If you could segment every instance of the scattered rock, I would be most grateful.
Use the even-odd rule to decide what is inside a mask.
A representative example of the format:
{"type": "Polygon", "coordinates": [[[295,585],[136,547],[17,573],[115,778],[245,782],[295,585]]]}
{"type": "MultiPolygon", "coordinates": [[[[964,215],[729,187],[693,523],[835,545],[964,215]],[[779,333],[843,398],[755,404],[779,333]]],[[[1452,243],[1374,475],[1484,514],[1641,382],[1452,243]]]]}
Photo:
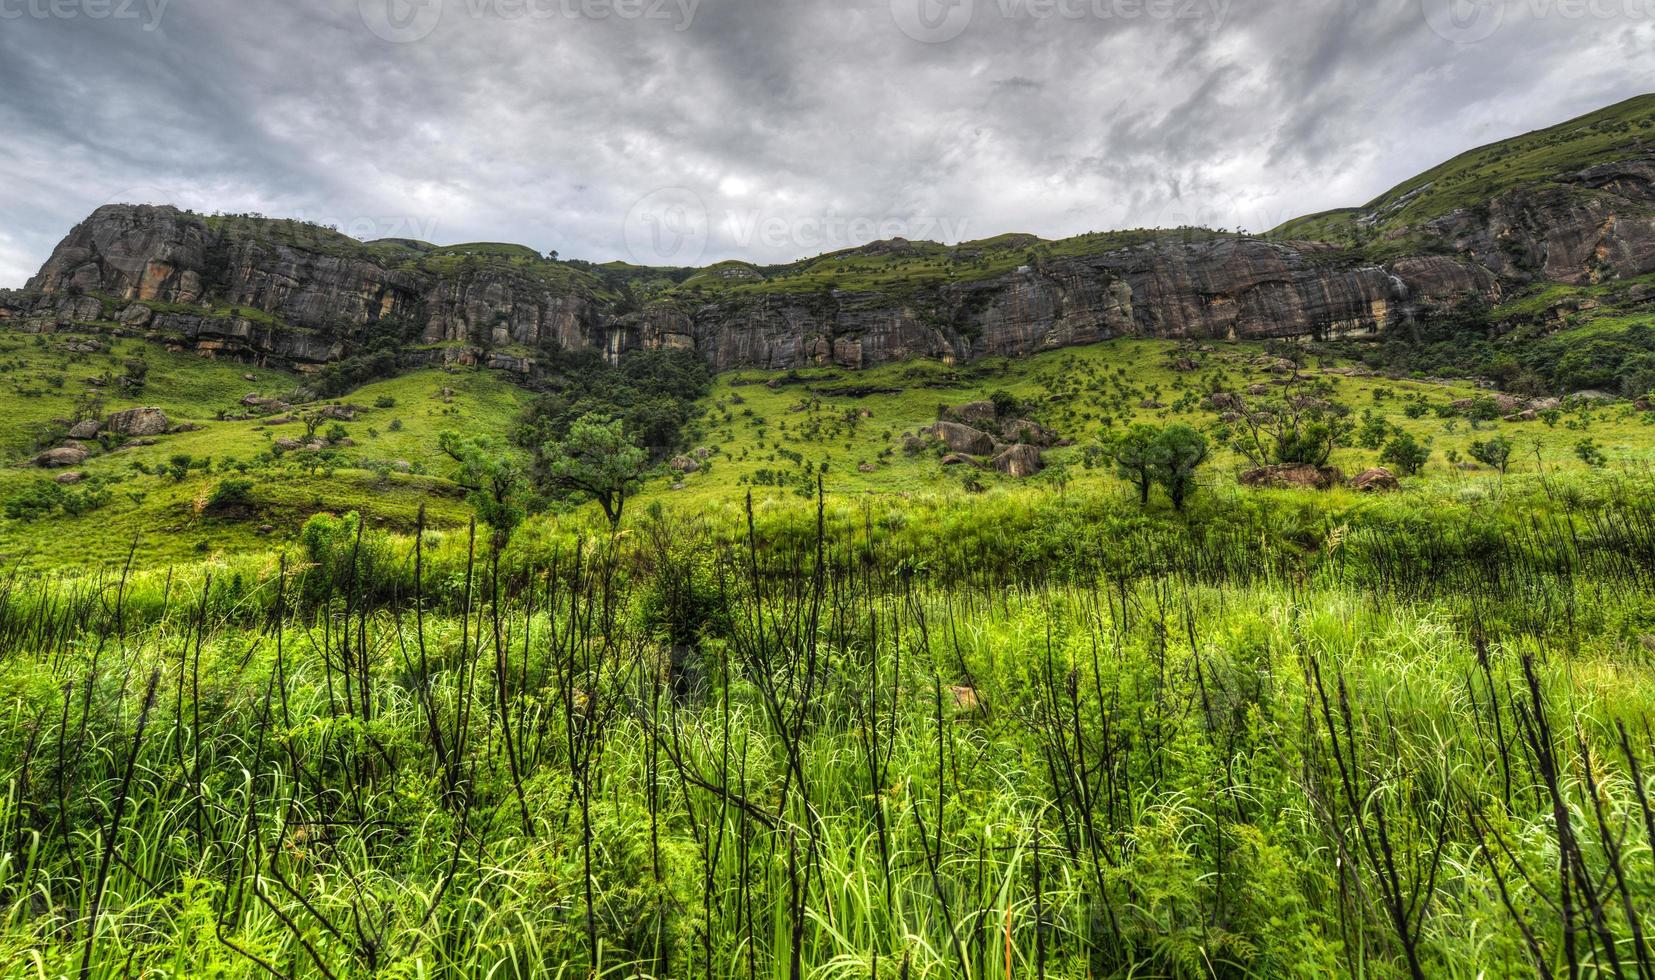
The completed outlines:
{"type": "Polygon", "coordinates": [[[90,455],[84,447],[77,445],[71,445],[52,449],[41,453],[29,460],[32,465],[44,468],[62,468],[81,465],[90,455]]]}
{"type": "Polygon", "coordinates": [[[112,433],[130,436],[151,436],[164,434],[168,431],[170,422],[160,408],[147,407],[118,412],[110,415],[106,422],[106,428],[112,433]]]}
{"type": "Polygon", "coordinates": [[[268,535],[274,533],[275,529],[272,525],[267,524],[259,526],[258,531],[259,535],[268,535]]]}
{"type": "Polygon", "coordinates": [[[253,382],[257,380],[256,375],[249,373],[242,375],[244,381],[253,382]]]}
{"type": "Polygon", "coordinates": [[[975,426],[993,424],[997,418],[997,410],[992,402],[984,401],[965,403],[947,410],[947,419],[975,426]]]}
{"type": "Polygon", "coordinates": [[[1527,406],[1528,409],[1536,412],[1542,412],[1559,409],[1563,406],[1560,399],[1552,397],[1531,400],[1527,406]]]}
{"type": "Polygon", "coordinates": [[[1504,421],[1509,422],[1531,422],[1537,420],[1538,414],[1534,409],[1527,409],[1515,414],[1505,416],[1504,421]]]}
{"type": "Polygon", "coordinates": [[[304,446],[302,442],[296,439],[284,438],[274,440],[273,445],[278,448],[285,451],[294,451],[298,450],[304,446]]]}
{"type": "Polygon", "coordinates": [[[1209,404],[1212,409],[1221,411],[1233,409],[1238,406],[1239,400],[1234,394],[1225,392],[1216,392],[1209,397],[1209,404]]]}
{"type": "Polygon", "coordinates": [[[692,457],[681,455],[675,457],[669,462],[669,469],[679,473],[688,474],[698,472],[702,466],[692,457]]]}
{"type": "Polygon", "coordinates": [[[1145,399],[1140,404],[1141,409],[1156,410],[1165,408],[1164,404],[1154,399],[1145,399]]]}
{"type": "Polygon", "coordinates": [[[56,483],[64,485],[71,485],[76,484],[85,479],[86,474],[78,471],[71,471],[58,475],[55,479],[56,483]]]}
{"type": "Polygon", "coordinates": [[[319,415],[322,419],[347,422],[355,420],[356,413],[354,406],[344,405],[327,405],[320,410],[319,415]]]}
{"type": "Polygon", "coordinates": [[[1617,401],[1617,396],[1611,393],[1599,390],[1588,389],[1573,393],[1569,398],[1580,401],[1603,403],[1617,401]]]}
{"type": "Polygon", "coordinates": [[[1255,397],[1260,397],[1269,395],[1272,390],[1271,386],[1266,384],[1252,384],[1247,389],[1248,395],[1255,397]]]}
{"type": "Polygon", "coordinates": [[[923,431],[923,434],[941,441],[952,452],[974,455],[987,455],[993,452],[995,448],[994,441],[990,436],[972,427],[957,423],[942,421],[923,431]]]}
{"type": "Polygon", "coordinates": [[[1291,465],[1274,465],[1248,471],[1242,474],[1239,479],[1244,486],[1259,488],[1272,487],[1296,487],[1326,490],[1343,482],[1342,474],[1335,468],[1328,467],[1320,468],[1306,464],[1291,465]]]}
{"type": "Polygon", "coordinates": [[[118,319],[123,325],[141,329],[149,324],[153,316],[153,310],[148,306],[141,304],[133,304],[120,313],[118,319]]]}
{"type": "Polygon", "coordinates": [[[88,419],[76,423],[68,432],[68,438],[79,440],[87,440],[95,438],[104,425],[100,420],[88,419]]]}
{"type": "Polygon", "coordinates": [[[263,397],[255,393],[244,396],[241,400],[241,404],[262,413],[269,414],[288,411],[290,407],[287,403],[277,399],[263,397]]]}
{"type": "Polygon", "coordinates": [[[395,471],[401,473],[410,473],[412,470],[412,464],[405,460],[396,460],[391,464],[391,468],[395,471]]]}
{"type": "Polygon", "coordinates": [[[966,685],[952,686],[948,689],[956,714],[963,716],[980,714],[983,709],[982,701],[974,687],[966,685]]]}
{"type": "Polygon", "coordinates": [[[1506,393],[1491,393],[1477,398],[1460,399],[1451,403],[1451,408],[1463,413],[1471,410],[1484,398],[1492,400],[1501,416],[1513,414],[1523,410],[1525,406],[1521,399],[1506,393]]]}
{"type": "Polygon", "coordinates": [[[1036,446],[1042,448],[1049,448],[1057,442],[1056,434],[1035,422],[1024,419],[1006,421],[1001,428],[1001,435],[1014,444],[1019,443],[1036,446]]]}
{"type": "Polygon", "coordinates": [[[1037,474],[1044,469],[1043,456],[1037,447],[1020,444],[1007,449],[994,458],[993,465],[998,470],[1016,478],[1026,478],[1037,474]]]}
{"type": "Polygon", "coordinates": [[[955,453],[944,456],[941,461],[942,466],[947,466],[968,465],[974,467],[980,468],[982,464],[976,459],[970,456],[962,454],[955,453]]]}
{"type": "Polygon", "coordinates": [[[1363,492],[1390,492],[1400,490],[1400,482],[1392,472],[1385,468],[1381,467],[1367,470],[1353,479],[1351,484],[1354,489],[1363,492]]]}
{"type": "Polygon", "coordinates": [[[1197,364],[1192,360],[1188,358],[1178,358],[1173,365],[1173,370],[1184,373],[1193,372],[1199,369],[1197,364]]]}
{"type": "Polygon", "coordinates": [[[858,466],[858,471],[865,474],[877,473],[878,467],[872,464],[867,463],[863,463],[858,466]]]}

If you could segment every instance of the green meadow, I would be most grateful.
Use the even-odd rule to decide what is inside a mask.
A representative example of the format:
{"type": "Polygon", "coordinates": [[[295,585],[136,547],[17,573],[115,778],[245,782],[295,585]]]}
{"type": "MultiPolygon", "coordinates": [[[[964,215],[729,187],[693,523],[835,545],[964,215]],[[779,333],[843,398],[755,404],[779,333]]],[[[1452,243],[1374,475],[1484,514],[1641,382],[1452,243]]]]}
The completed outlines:
{"type": "Polygon", "coordinates": [[[671,451],[648,465],[615,527],[582,496],[537,500],[520,523],[496,527],[443,438],[489,436],[492,460],[529,472],[539,461],[513,434],[542,396],[484,370],[420,367],[326,400],[305,400],[306,379],[96,333],[0,334],[0,400],[8,414],[0,495],[0,975],[11,977],[1327,977],[1645,976],[1655,969],[1655,736],[1653,416],[1627,400],[1571,399],[1514,422],[1472,381],[1370,375],[1348,348],[1123,341],[966,365],[914,362],[860,371],[736,372],[712,378],[671,451]],[[1394,492],[1243,486],[1242,426],[1212,395],[1253,390],[1339,406],[1348,425],[1326,462],[1350,477],[1373,467],[1404,434],[1429,452],[1394,492]],[[1053,434],[1042,473],[1020,480],[979,462],[950,464],[920,430],[973,401],[999,404],[1053,434]],[[1158,488],[1144,505],[1109,453],[1134,424],[1198,430],[1211,449],[1181,510],[1158,488]],[[95,441],[75,483],[26,463],[80,416],[161,407],[174,432],[95,441]],[[1476,443],[1508,442],[1505,471],[1475,460],[1476,443]],[[245,419],[248,394],[288,403],[245,419]]]}

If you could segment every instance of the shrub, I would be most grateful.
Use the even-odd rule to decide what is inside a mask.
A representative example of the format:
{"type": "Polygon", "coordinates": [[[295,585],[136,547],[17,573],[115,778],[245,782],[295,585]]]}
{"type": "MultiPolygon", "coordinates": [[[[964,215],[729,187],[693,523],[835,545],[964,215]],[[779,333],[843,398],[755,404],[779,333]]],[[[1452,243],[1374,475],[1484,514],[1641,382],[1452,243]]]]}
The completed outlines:
{"type": "Polygon", "coordinates": [[[251,492],[255,484],[251,479],[232,478],[222,480],[215,486],[206,503],[206,510],[217,512],[250,505],[252,501],[251,492]]]}
{"type": "Polygon", "coordinates": [[[1430,445],[1429,440],[1422,443],[1409,433],[1401,433],[1385,445],[1381,458],[1381,462],[1394,467],[1404,475],[1415,475],[1427,464],[1430,454],[1430,445]]]}

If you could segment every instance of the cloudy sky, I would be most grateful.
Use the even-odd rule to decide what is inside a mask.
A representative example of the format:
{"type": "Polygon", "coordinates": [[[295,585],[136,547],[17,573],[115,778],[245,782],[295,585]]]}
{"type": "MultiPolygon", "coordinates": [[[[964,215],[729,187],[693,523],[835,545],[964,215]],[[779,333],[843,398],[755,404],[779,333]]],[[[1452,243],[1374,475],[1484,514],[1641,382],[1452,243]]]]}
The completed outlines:
{"type": "Polygon", "coordinates": [[[75,222],[104,202],[169,202],[197,209],[303,217],[364,237],[515,241],[571,257],[685,264],[734,257],[780,262],[890,235],[953,241],[1023,230],[1051,237],[1101,229],[1192,223],[1262,231],[1298,214],[1358,202],[1457,152],[1655,89],[1655,0],[0,0],[0,286],[19,286],[75,222]]]}

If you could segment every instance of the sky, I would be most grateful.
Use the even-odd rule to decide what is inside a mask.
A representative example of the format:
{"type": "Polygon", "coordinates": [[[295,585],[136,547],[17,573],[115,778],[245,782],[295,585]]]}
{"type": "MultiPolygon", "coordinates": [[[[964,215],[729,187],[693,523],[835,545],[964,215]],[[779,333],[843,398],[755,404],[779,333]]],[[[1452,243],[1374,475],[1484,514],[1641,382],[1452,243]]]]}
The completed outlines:
{"type": "Polygon", "coordinates": [[[21,286],[74,224],[103,203],[170,203],[204,212],[259,213],[331,224],[360,238],[517,242],[567,258],[688,266],[733,258],[773,264],[893,236],[954,242],[1022,231],[1053,238],[1091,231],[1191,224],[1261,232],[1299,214],[1359,204],[1456,153],[1655,90],[1655,0],[0,0],[0,287],[21,286]]]}

